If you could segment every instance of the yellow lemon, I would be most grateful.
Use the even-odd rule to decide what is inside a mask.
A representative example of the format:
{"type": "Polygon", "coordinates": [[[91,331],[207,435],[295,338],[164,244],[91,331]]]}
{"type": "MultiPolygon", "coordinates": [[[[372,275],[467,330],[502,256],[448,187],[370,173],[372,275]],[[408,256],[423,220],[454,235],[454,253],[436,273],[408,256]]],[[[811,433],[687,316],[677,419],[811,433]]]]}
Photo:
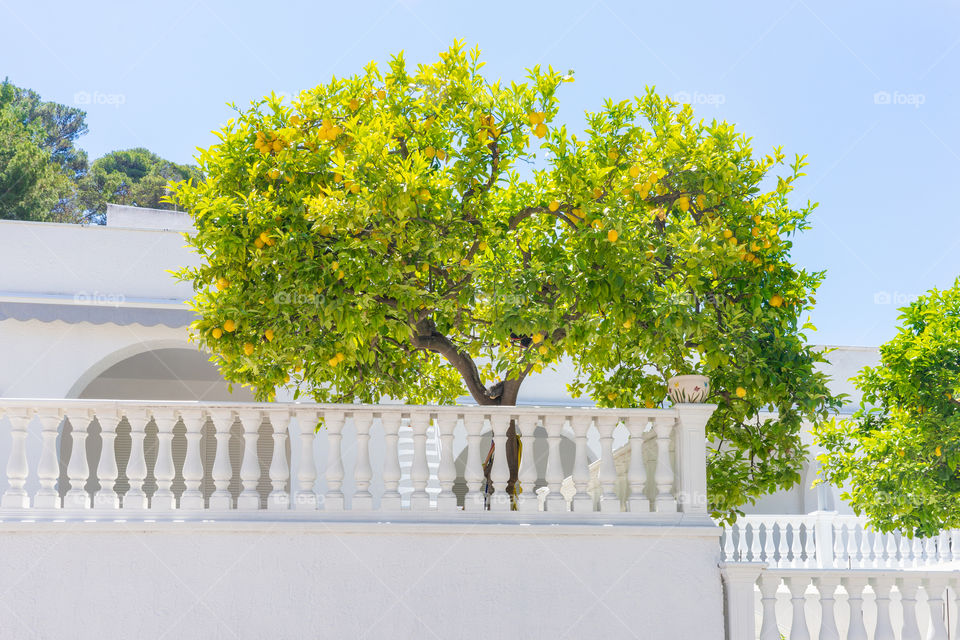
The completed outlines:
{"type": "Polygon", "coordinates": [[[548,133],[548,129],[546,125],[542,123],[537,124],[534,130],[535,135],[539,138],[543,138],[548,133]]]}
{"type": "Polygon", "coordinates": [[[603,194],[603,190],[599,187],[595,187],[592,193],[594,198],[597,199],[601,198],[603,194]]]}
{"type": "Polygon", "coordinates": [[[224,290],[228,288],[230,283],[225,277],[221,277],[217,279],[216,286],[219,290],[224,290]]]}
{"type": "Polygon", "coordinates": [[[549,203],[548,207],[549,211],[554,212],[558,210],[560,205],[558,201],[554,200],[549,203]]]}
{"type": "Polygon", "coordinates": [[[264,243],[259,237],[255,239],[254,244],[257,249],[262,249],[264,245],[264,243]]]}
{"type": "Polygon", "coordinates": [[[616,242],[618,238],[618,233],[616,230],[610,229],[612,230],[608,231],[607,238],[611,243],[616,242]]]}
{"type": "Polygon", "coordinates": [[[351,99],[349,103],[349,106],[352,111],[356,111],[359,108],[360,104],[358,100],[356,99],[351,99]]]}
{"type": "Polygon", "coordinates": [[[630,329],[632,325],[632,321],[628,319],[629,320],[624,321],[622,325],[624,329],[630,329]]]}
{"type": "Polygon", "coordinates": [[[532,341],[534,344],[538,344],[543,341],[543,336],[540,332],[536,333],[532,336],[532,341]]]}
{"type": "Polygon", "coordinates": [[[783,304],[784,300],[780,294],[776,294],[770,298],[770,304],[775,307],[779,307],[783,304]]]}
{"type": "Polygon", "coordinates": [[[429,146],[424,149],[424,155],[429,158],[433,158],[436,154],[436,151],[434,147],[430,146],[429,146]]]}
{"type": "Polygon", "coordinates": [[[213,338],[218,339],[222,338],[223,332],[219,327],[213,329],[211,333],[212,333],[213,338]]]}
{"type": "Polygon", "coordinates": [[[250,355],[253,353],[254,349],[254,345],[250,343],[244,343],[243,348],[244,352],[246,355],[250,355]]]}
{"type": "Polygon", "coordinates": [[[223,330],[229,333],[235,331],[236,327],[235,320],[229,319],[225,321],[223,326],[223,330]]]}
{"type": "Polygon", "coordinates": [[[741,398],[745,398],[745,397],[747,393],[744,387],[737,387],[735,392],[737,396],[737,397],[741,398]]]}
{"type": "Polygon", "coordinates": [[[274,331],[271,329],[267,329],[264,333],[264,337],[269,341],[273,341],[274,337],[274,331]]]}
{"type": "Polygon", "coordinates": [[[687,212],[690,207],[690,202],[688,196],[681,196],[677,201],[678,206],[683,212],[687,212]]]}
{"type": "Polygon", "coordinates": [[[486,251],[488,247],[488,245],[485,241],[481,241],[478,245],[478,249],[481,251],[486,251]]]}
{"type": "Polygon", "coordinates": [[[727,229],[723,231],[723,237],[727,239],[731,238],[733,234],[732,230],[727,229]]]}
{"type": "Polygon", "coordinates": [[[547,354],[548,350],[546,346],[540,346],[538,350],[538,351],[541,355],[545,355],[547,354]]]}
{"type": "Polygon", "coordinates": [[[632,178],[637,178],[639,175],[641,170],[639,166],[635,165],[630,167],[629,172],[628,170],[629,174],[632,178]]]}

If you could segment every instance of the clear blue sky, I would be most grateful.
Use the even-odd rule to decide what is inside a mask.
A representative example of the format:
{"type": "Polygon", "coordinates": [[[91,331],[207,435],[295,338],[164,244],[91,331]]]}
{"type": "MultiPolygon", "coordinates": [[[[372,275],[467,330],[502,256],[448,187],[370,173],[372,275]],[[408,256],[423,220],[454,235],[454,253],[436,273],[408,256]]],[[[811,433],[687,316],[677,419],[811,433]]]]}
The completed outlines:
{"type": "Polygon", "coordinates": [[[536,62],[576,71],[577,82],[563,86],[561,116],[573,125],[582,122],[582,111],[599,106],[604,98],[627,99],[651,84],[670,95],[685,94],[702,117],[727,119],[753,138],[758,153],[776,144],[810,156],[809,176],[799,184],[798,199],[820,201],[812,229],[799,239],[794,257],[803,267],[828,270],[813,318],[820,330],[810,336],[815,343],[876,345],[894,335],[897,301],[952,282],[960,272],[956,184],[960,169],[960,72],[960,4],[950,1],[856,3],[804,0],[793,2],[646,2],[605,0],[573,2],[458,2],[442,0],[262,3],[199,1],[83,3],[64,10],[55,5],[0,0],[0,74],[48,99],[70,104],[86,101],[90,133],[79,141],[93,159],[112,150],[142,146],[179,163],[191,161],[195,147],[212,143],[211,132],[231,116],[227,101],[242,105],[270,91],[292,94],[404,49],[410,62],[431,60],[456,37],[483,47],[489,76],[517,79],[536,62]]]}

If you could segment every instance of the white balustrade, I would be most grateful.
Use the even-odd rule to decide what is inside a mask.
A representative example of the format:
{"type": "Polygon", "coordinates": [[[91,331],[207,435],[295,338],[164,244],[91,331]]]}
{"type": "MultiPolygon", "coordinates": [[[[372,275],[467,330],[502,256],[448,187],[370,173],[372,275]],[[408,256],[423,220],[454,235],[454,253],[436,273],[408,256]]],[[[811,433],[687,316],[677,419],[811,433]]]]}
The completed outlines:
{"type": "MultiPolygon", "coordinates": [[[[703,408],[685,405],[672,409],[612,409],[544,407],[353,405],[1,399],[0,435],[10,444],[5,470],[7,487],[0,501],[0,519],[131,517],[181,519],[194,512],[194,518],[268,518],[293,510],[320,520],[342,511],[407,513],[404,518],[412,521],[436,511],[455,518],[459,512],[500,522],[528,518],[551,521],[615,518],[625,522],[662,519],[669,514],[698,514],[702,505],[679,494],[702,476],[696,461],[685,461],[683,451],[697,448],[677,441],[678,430],[702,427],[703,408]],[[629,432],[630,463],[620,465],[613,437],[619,423],[629,432]],[[65,433],[69,487],[57,487],[62,460],[58,435],[65,418],[72,427],[65,433]],[[507,453],[515,436],[520,442],[520,463],[511,497],[511,466],[507,453]],[[495,449],[488,487],[482,470],[491,438],[495,449]],[[576,489],[569,503],[561,491],[565,475],[572,474],[576,489]],[[146,449],[148,425],[156,427],[156,459],[146,449]],[[412,486],[409,505],[401,501],[400,481],[408,476],[412,486]],[[656,498],[653,509],[647,495],[647,468],[652,470],[656,498]],[[439,443],[439,464],[428,462],[427,441],[439,443]],[[544,482],[549,491],[541,512],[536,494],[537,482],[544,482]],[[87,435],[94,421],[100,428],[100,452],[87,435]],[[456,434],[461,427],[466,436],[466,451],[457,449],[456,434]],[[33,437],[41,443],[35,460],[26,444],[33,437]],[[597,480],[591,480],[591,460],[600,465],[597,480]],[[399,456],[402,447],[412,445],[412,459],[399,456]],[[148,499],[147,478],[155,479],[156,488],[148,499]],[[316,447],[326,452],[324,461],[316,458],[316,447]],[[574,460],[560,458],[570,447],[574,460]],[[187,446],[178,434],[182,422],[187,446]],[[318,479],[324,479],[322,499],[318,479]],[[68,513],[83,509],[83,516],[68,513]]],[[[798,557],[797,552],[770,538],[757,554],[798,557]]],[[[732,553],[747,540],[743,535],[723,542],[732,553]]],[[[935,545],[920,552],[925,558],[943,555],[935,545]]]]}
{"type": "Polygon", "coordinates": [[[937,536],[923,539],[910,539],[896,532],[882,533],[870,528],[865,518],[826,512],[819,512],[805,515],[749,515],[739,517],[735,523],[726,526],[720,543],[723,561],[728,562],[761,561],[772,567],[787,568],[817,567],[821,568],[882,569],[896,569],[932,567],[951,562],[960,542],[960,530],[946,531],[937,536]]]}
{"type": "Polygon", "coordinates": [[[960,573],[948,570],[820,569],[780,569],[767,567],[764,563],[725,563],[720,566],[725,586],[726,616],[736,627],[728,626],[730,640],[745,638],[807,640],[815,635],[821,640],[887,640],[918,640],[922,637],[932,640],[950,640],[947,624],[947,597],[956,601],[956,590],[960,584],[960,573]],[[759,593],[759,609],[755,608],[755,588],[759,593]],[[846,606],[836,607],[838,598],[846,601],[846,606]],[[811,595],[818,605],[815,610],[811,608],[811,595]],[[922,615],[918,615],[918,607],[926,607],[922,615]],[[816,625],[812,629],[807,620],[814,620],[816,625]]]}

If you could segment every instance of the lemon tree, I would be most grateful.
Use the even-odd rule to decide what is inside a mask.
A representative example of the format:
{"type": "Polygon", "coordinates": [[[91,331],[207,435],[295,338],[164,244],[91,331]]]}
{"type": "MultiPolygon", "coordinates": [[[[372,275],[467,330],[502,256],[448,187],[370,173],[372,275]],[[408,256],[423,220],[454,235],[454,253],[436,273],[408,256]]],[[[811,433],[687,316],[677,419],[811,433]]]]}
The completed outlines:
{"type": "Polygon", "coordinates": [[[218,132],[220,141],[197,157],[206,181],[175,184],[175,200],[195,217],[196,232],[189,240],[204,262],[181,273],[196,288],[194,336],[211,353],[228,380],[251,386],[261,398],[272,398],[276,387],[289,384],[319,400],[374,402],[386,396],[413,402],[451,402],[467,393],[482,405],[513,405],[525,379],[567,357],[579,371],[570,389],[606,406],[652,406],[664,401],[666,377],[695,368],[713,377],[720,409],[708,427],[714,442],[714,506],[720,513],[767,491],[796,482],[803,454],[798,435],[801,421],[823,411],[833,401],[813,366],[822,356],[806,346],[797,319],[811,304],[822,274],[805,272],[789,262],[792,235],[804,228],[813,205],[792,209],[786,199],[803,167],[802,157],[788,165],[780,149],[755,160],[747,139],[728,124],[697,122],[691,109],[648,90],[635,99],[604,103],[579,134],[560,123],[558,94],[572,76],[535,66],[523,82],[490,81],[482,76],[479,52],[456,43],[434,63],[409,69],[401,53],[382,72],[373,62],[361,73],[304,91],[289,105],[272,95],[241,111],[218,132]],[[758,420],[761,409],[778,408],[779,418],[758,420]]]}
{"type": "Polygon", "coordinates": [[[860,408],[851,418],[823,423],[815,434],[826,451],[821,457],[823,478],[846,488],[843,496],[859,514],[866,514],[873,526],[882,531],[900,530],[911,535],[931,536],[946,528],[960,528],[960,355],[960,279],[950,289],[930,291],[900,311],[898,335],[880,348],[880,366],[864,368],[854,381],[863,394],[860,408]]]}

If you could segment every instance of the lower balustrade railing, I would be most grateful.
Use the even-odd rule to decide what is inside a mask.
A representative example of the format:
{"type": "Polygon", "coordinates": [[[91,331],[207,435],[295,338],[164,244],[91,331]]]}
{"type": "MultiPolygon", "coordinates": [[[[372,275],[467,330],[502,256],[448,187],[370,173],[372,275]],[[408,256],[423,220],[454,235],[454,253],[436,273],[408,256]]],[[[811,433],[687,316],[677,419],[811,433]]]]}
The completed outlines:
{"type": "Polygon", "coordinates": [[[722,556],[725,562],[764,562],[773,567],[790,568],[814,567],[835,568],[909,568],[933,566],[960,561],[960,530],[949,530],[928,538],[909,538],[896,532],[882,533],[869,528],[866,518],[827,512],[818,512],[804,515],[758,515],[742,516],[732,525],[725,527],[721,542],[722,556]]]}
{"type": "Polygon", "coordinates": [[[960,585],[960,573],[946,570],[794,569],[770,568],[761,563],[736,563],[722,565],[725,590],[727,629],[727,640],[772,640],[789,639],[854,640],[948,640],[957,638],[957,590],[960,585]]]}
{"type": "Polygon", "coordinates": [[[598,409],[594,408],[218,403],[2,399],[0,433],[10,433],[5,490],[0,501],[3,520],[42,517],[58,510],[119,517],[176,512],[176,517],[210,518],[210,513],[269,511],[328,512],[472,512],[547,511],[551,516],[626,513],[639,519],[686,513],[707,517],[704,427],[714,405],[679,405],[670,409],[598,409]],[[504,452],[511,421],[525,446],[519,470],[520,492],[513,507],[505,491],[511,474],[504,452]],[[589,493],[588,435],[599,436],[601,500],[597,506],[589,493]],[[621,478],[613,459],[614,432],[625,429],[628,444],[638,452],[621,478]],[[577,490],[568,502],[559,491],[566,475],[560,448],[573,442],[572,476],[577,490]],[[482,469],[492,438],[496,448],[488,487],[482,469]],[[623,501],[614,487],[625,482],[630,494],[623,501]],[[539,507],[535,490],[549,490],[543,505],[539,507]]]}

